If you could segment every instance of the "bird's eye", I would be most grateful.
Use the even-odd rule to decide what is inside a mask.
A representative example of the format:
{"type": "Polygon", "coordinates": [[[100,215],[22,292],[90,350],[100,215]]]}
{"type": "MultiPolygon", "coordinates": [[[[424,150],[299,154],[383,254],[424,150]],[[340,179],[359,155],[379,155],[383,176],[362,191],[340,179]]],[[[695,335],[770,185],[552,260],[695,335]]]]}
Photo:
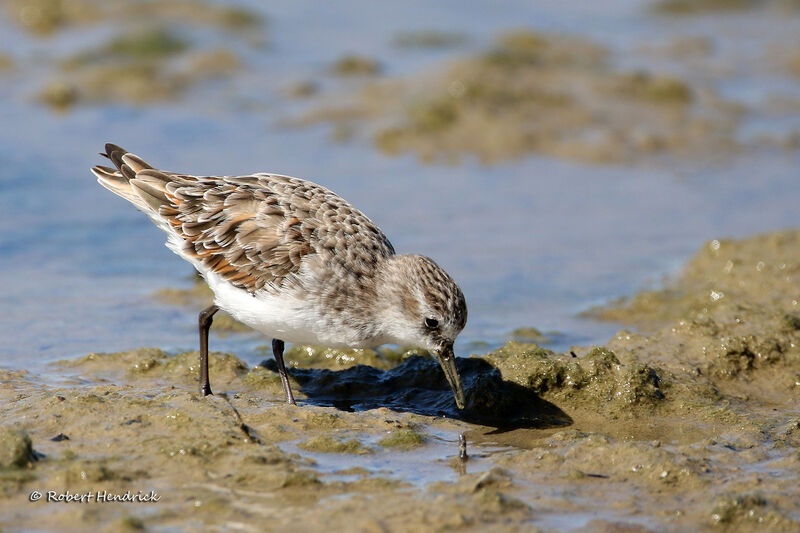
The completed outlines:
{"type": "Polygon", "coordinates": [[[429,318],[425,318],[424,322],[426,327],[432,329],[438,327],[438,321],[437,319],[428,317],[429,318]]]}

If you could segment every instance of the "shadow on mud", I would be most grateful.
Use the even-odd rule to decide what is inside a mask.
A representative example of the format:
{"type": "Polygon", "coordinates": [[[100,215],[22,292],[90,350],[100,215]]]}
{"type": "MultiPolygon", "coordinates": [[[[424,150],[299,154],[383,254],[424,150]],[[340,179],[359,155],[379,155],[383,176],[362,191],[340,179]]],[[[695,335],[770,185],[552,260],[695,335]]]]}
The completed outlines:
{"type": "MultiPolygon", "coordinates": [[[[457,365],[467,400],[466,410],[458,410],[453,399],[453,394],[438,363],[428,357],[412,356],[396,367],[387,370],[361,365],[338,371],[323,369],[293,368],[288,370],[312,405],[332,406],[345,411],[358,411],[384,407],[397,411],[433,416],[441,416],[497,428],[499,432],[521,428],[549,428],[569,425],[573,422],[569,416],[553,404],[542,399],[529,389],[502,379],[500,371],[482,358],[457,358],[457,365]]],[[[277,371],[275,360],[269,359],[260,364],[273,371],[277,371]]]]}

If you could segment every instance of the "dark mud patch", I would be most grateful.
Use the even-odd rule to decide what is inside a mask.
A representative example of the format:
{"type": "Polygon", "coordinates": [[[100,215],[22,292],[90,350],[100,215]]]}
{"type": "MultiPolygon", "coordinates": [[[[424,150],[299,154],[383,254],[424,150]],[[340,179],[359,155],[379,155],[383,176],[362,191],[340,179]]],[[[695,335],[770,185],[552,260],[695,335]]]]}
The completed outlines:
{"type": "MultiPolygon", "coordinates": [[[[289,371],[299,385],[308,402],[315,405],[330,406],[346,411],[364,411],[382,407],[401,412],[408,412],[426,416],[439,416],[503,429],[528,428],[543,428],[568,425],[571,421],[560,409],[540,398],[528,388],[503,380],[499,371],[485,360],[477,358],[457,358],[457,365],[468,402],[466,409],[462,411],[456,407],[452,392],[438,363],[429,357],[412,356],[393,368],[386,370],[360,364],[343,370],[296,368],[289,371]]],[[[277,373],[277,365],[272,359],[261,364],[277,373]]]]}

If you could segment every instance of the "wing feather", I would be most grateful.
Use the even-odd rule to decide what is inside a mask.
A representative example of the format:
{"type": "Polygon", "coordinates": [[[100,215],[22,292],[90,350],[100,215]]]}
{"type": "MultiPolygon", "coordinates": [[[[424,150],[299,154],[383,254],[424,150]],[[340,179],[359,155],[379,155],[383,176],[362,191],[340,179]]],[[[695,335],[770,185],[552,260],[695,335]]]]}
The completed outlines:
{"type": "Polygon", "coordinates": [[[101,184],[147,213],[160,227],[178,236],[183,243],[180,251],[200,269],[214,271],[234,285],[249,291],[274,290],[300,283],[299,274],[304,261],[311,256],[318,256],[324,264],[337,263],[340,271],[357,279],[368,273],[378,258],[395,253],[386,236],[364,215],[328,189],[300,179],[270,174],[229,177],[200,177],[157,170],[140,158],[113,144],[107,144],[105,154],[116,167],[95,166],[92,170],[101,184]]]}

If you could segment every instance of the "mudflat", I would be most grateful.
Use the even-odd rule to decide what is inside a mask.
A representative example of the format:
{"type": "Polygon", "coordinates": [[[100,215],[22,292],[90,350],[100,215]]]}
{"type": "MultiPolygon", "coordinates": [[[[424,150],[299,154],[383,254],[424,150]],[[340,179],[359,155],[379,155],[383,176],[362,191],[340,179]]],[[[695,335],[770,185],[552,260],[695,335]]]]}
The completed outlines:
{"type": "Polygon", "coordinates": [[[800,230],[787,230],[738,241],[712,240],[664,287],[588,312],[595,317],[630,324],[637,332],[622,330],[605,344],[556,353],[532,343],[510,342],[498,350],[458,360],[470,405],[463,413],[455,409],[449,389],[435,362],[415,351],[340,351],[298,346],[286,353],[300,406],[284,405],[279,377],[271,363],[250,367],[233,354],[213,353],[210,374],[220,395],[203,398],[197,390],[197,352],[174,354],[151,348],[82,357],[50,364],[46,375],[10,369],[0,371],[0,495],[0,526],[7,530],[42,529],[81,531],[94,524],[113,531],[202,527],[282,531],[354,529],[363,531],[591,529],[613,531],[688,530],[795,531],[800,525],[796,487],[800,476],[800,311],[800,230]],[[458,436],[466,434],[468,459],[459,459],[458,436]]]}

